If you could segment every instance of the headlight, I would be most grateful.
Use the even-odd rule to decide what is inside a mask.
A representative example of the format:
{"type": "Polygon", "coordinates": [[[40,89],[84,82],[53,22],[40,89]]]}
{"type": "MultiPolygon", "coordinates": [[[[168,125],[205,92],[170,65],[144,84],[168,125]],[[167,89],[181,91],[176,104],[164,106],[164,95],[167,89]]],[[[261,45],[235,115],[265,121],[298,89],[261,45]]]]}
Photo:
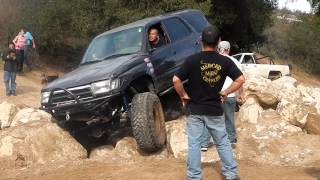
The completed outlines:
{"type": "Polygon", "coordinates": [[[49,100],[50,92],[43,92],[41,95],[41,103],[44,104],[49,102],[49,100]]]}
{"type": "Polygon", "coordinates": [[[91,87],[92,93],[96,95],[106,93],[110,91],[118,88],[120,84],[120,83],[119,79],[109,80],[111,79],[97,82],[91,84],[91,87]]]}

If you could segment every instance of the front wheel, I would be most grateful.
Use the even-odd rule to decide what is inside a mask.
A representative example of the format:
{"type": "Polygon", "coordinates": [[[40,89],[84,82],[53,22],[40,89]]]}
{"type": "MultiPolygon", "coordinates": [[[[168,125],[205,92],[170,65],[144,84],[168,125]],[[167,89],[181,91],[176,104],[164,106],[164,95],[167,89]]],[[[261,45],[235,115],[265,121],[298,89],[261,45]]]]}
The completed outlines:
{"type": "Polygon", "coordinates": [[[132,115],[131,124],[134,137],[135,138],[140,149],[147,152],[154,152],[162,148],[166,141],[166,135],[165,122],[164,115],[161,103],[157,95],[153,93],[148,92],[135,95],[132,101],[132,108],[131,106],[132,115]]]}

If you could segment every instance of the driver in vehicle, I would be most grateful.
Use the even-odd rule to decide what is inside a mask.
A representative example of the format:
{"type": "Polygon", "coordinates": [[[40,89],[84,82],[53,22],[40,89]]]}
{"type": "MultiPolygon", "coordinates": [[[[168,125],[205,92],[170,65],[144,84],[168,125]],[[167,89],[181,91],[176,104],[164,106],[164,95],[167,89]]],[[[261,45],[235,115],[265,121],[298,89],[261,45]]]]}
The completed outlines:
{"type": "Polygon", "coordinates": [[[149,41],[151,49],[156,49],[164,45],[165,43],[163,39],[161,37],[160,39],[159,30],[155,28],[151,28],[149,31],[149,41]]]}

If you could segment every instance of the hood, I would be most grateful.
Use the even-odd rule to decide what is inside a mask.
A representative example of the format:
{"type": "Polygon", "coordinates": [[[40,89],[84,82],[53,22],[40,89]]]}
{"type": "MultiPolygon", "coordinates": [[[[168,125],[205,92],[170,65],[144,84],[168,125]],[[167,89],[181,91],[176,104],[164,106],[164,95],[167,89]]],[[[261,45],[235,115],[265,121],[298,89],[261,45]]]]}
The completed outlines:
{"type": "Polygon", "coordinates": [[[89,84],[93,82],[110,78],[116,77],[121,73],[135,64],[134,62],[137,60],[137,54],[133,54],[131,55],[127,55],[115,58],[108,59],[103,61],[90,64],[84,64],[79,66],[78,68],[71,72],[66,74],[62,77],[48,84],[42,91],[49,91],[54,88],[70,88],[89,84]]]}

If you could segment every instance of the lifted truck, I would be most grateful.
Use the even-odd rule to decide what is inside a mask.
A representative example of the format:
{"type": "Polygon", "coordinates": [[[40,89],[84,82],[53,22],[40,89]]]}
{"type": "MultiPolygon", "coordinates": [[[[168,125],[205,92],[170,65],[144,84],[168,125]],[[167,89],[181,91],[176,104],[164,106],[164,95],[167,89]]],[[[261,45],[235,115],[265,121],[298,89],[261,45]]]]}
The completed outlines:
{"type": "Polygon", "coordinates": [[[152,152],[162,148],[166,141],[165,121],[162,106],[158,96],[162,96],[173,89],[172,78],[174,74],[187,57],[201,51],[200,38],[201,32],[209,23],[201,12],[196,10],[185,10],[145,19],[123,26],[116,28],[99,35],[92,40],[78,68],[62,77],[50,83],[42,89],[41,102],[41,108],[50,113],[57,119],[60,124],[72,123],[78,123],[91,128],[99,128],[103,127],[115,129],[124,125],[131,125],[134,137],[137,141],[139,148],[148,152],[152,152]],[[156,49],[151,49],[148,39],[148,33],[151,28],[156,28],[159,32],[160,37],[165,43],[156,49]]]}
{"type": "Polygon", "coordinates": [[[290,71],[291,67],[288,65],[275,65],[274,61],[269,57],[267,56],[257,58],[255,54],[253,53],[240,53],[232,56],[237,59],[240,62],[241,66],[241,70],[249,74],[259,76],[273,80],[281,77],[286,75],[290,75],[290,71]],[[269,59],[269,63],[258,63],[261,61],[266,59],[269,59]]]}

